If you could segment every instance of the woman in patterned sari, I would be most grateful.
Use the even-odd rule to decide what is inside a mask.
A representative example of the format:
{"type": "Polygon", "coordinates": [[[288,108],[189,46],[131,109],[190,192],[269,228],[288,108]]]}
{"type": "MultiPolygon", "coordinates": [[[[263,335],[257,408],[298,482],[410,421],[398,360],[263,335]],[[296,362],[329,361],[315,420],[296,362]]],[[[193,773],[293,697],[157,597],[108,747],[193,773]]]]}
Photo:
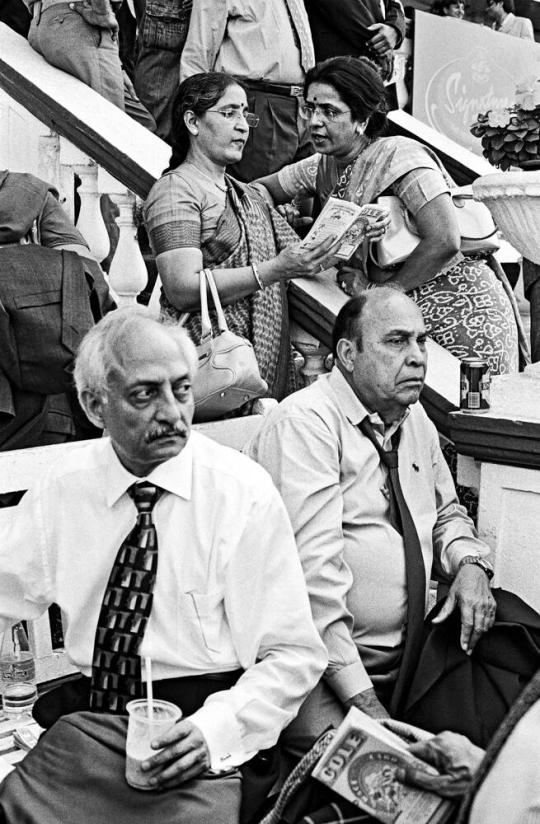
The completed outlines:
{"type": "Polygon", "coordinates": [[[312,140],[318,153],[256,183],[277,204],[288,202],[294,197],[317,196],[323,204],[330,195],[363,204],[376,201],[378,195],[389,194],[399,197],[416,222],[420,240],[415,250],[399,268],[383,271],[368,259],[366,242],[358,251],[348,267],[343,267],[338,274],[340,285],[357,290],[386,281],[400,283],[421,308],[428,332],[432,338],[458,358],[477,356],[488,361],[493,375],[518,370],[518,318],[513,294],[502,269],[485,255],[463,256],[460,251],[460,235],[450,195],[454,183],[436,156],[419,142],[403,137],[380,137],[386,126],[385,90],[376,67],[365,58],[337,57],[318,64],[306,75],[304,113],[309,121],[312,140]]]}
{"type": "Polygon", "coordinates": [[[311,276],[332,264],[335,244],[330,239],[307,251],[300,249],[298,237],[283,218],[267,205],[263,198],[226,174],[226,165],[239,161],[250,129],[257,126],[257,118],[248,112],[245,91],[234,78],[219,72],[193,75],[181,84],[174,104],[173,149],[169,167],[150,191],[144,210],[147,229],[163,285],[162,315],[180,321],[184,313],[190,312],[186,327],[197,344],[201,337],[199,272],[203,267],[212,269],[229,328],[253,343],[261,375],[268,383],[270,396],[280,400],[290,390],[292,376],[286,295],[286,284],[290,278],[311,276]]]}

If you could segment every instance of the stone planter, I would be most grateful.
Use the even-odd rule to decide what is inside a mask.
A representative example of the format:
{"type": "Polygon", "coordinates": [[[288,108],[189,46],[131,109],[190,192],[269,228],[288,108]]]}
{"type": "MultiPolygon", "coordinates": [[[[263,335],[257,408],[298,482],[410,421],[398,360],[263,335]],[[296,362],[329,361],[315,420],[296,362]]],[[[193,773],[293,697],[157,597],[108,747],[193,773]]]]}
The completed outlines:
{"type": "Polygon", "coordinates": [[[485,203],[492,213],[493,218],[506,240],[524,256],[535,263],[540,265],[540,171],[507,171],[482,176],[472,183],[474,199],[485,203]]]}

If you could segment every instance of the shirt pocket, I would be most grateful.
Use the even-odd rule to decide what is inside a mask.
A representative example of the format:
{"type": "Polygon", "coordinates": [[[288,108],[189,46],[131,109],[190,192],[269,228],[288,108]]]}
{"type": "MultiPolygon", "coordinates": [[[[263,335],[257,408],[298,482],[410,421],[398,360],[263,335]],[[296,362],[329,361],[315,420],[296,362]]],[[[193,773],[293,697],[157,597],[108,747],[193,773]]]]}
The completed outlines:
{"type": "Polygon", "coordinates": [[[194,616],[202,638],[205,647],[209,652],[220,653],[220,639],[224,616],[223,600],[224,596],[224,592],[223,587],[210,592],[202,593],[192,591],[185,593],[186,597],[191,601],[194,616]]]}
{"type": "Polygon", "coordinates": [[[148,0],[142,20],[140,41],[143,47],[159,49],[170,51],[181,51],[187,38],[192,4],[191,0],[183,0],[180,4],[166,0],[148,0]]]}

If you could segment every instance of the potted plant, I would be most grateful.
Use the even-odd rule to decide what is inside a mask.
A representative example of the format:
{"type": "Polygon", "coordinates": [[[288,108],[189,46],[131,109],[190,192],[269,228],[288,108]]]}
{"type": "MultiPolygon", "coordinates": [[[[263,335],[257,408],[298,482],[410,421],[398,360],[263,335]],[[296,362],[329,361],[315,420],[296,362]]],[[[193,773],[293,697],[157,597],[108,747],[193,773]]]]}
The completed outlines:
{"type": "Polygon", "coordinates": [[[515,104],[508,107],[489,110],[484,113],[479,113],[475,122],[471,128],[471,133],[482,141],[483,154],[491,164],[505,171],[513,166],[523,169],[540,168],[540,84],[535,77],[528,77],[516,86],[515,104]]]}

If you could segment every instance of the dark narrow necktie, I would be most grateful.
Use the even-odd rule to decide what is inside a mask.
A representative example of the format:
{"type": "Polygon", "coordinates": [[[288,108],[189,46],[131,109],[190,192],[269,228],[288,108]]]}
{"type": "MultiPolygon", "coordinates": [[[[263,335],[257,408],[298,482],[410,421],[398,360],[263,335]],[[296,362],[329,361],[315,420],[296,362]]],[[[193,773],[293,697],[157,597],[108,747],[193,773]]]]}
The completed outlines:
{"type": "Polygon", "coordinates": [[[152,511],[163,490],[148,482],[140,482],[127,489],[137,508],[137,520],[135,526],[123,542],[118,552],[108,581],[99,616],[94,644],[90,696],[90,708],[95,711],[124,714],[128,701],[142,696],[140,646],[151,610],[158,562],[156,530],[152,518],[152,511]]]}
{"type": "Polygon", "coordinates": [[[416,668],[422,647],[423,625],[425,610],[425,569],[420,542],[414,522],[403,493],[398,473],[398,452],[396,444],[389,452],[382,447],[367,416],[359,425],[360,430],[372,443],[378,452],[381,462],[388,468],[388,484],[390,497],[395,503],[397,526],[403,537],[407,592],[407,616],[403,654],[397,679],[392,696],[390,711],[393,717],[399,717],[406,694],[416,668]]]}

